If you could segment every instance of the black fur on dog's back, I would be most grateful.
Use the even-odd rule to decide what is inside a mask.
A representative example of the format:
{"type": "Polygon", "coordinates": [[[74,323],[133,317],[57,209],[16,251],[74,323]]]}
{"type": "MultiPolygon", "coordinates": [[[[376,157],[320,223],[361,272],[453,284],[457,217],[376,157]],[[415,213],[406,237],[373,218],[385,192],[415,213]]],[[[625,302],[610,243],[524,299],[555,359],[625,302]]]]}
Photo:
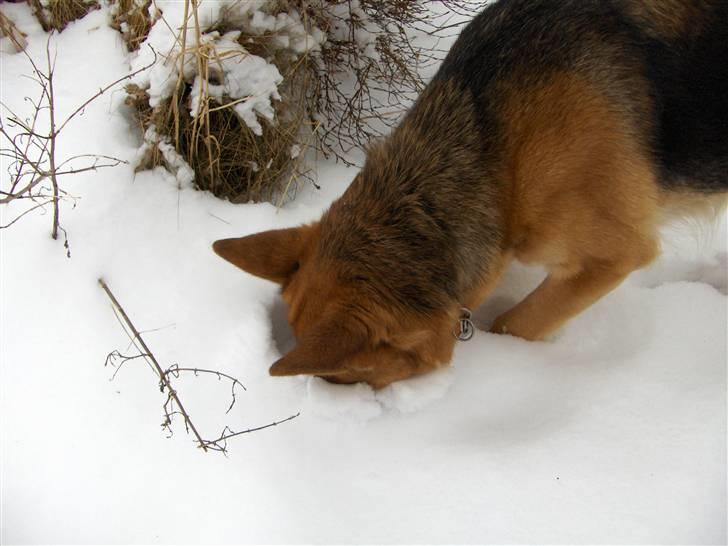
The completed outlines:
{"type": "Polygon", "coordinates": [[[686,185],[690,188],[705,191],[725,191],[728,187],[728,1],[716,2],[713,11],[694,36],[681,37],[671,40],[652,40],[646,48],[648,73],[655,90],[658,117],[657,150],[658,159],[665,172],[661,182],[668,186],[686,185]]]}
{"type": "Polygon", "coordinates": [[[667,189],[685,189],[703,192],[728,191],[728,0],[668,0],[661,7],[658,0],[500,0],[487,8],[466,27],[444,62],[436,78],[459,82],[472,96],[479,113],[484,139],[498,140],[498,87],[506,80],[518,85],[537,85],[556,73],[565,71],[581,74],[598,87],[631,122],[635,134],[648,148],[654,160],[660,184],[667,189]],[[673,29],[664,30],[650,16],[650,11],[671,8],[693,13],[673,29]]]}

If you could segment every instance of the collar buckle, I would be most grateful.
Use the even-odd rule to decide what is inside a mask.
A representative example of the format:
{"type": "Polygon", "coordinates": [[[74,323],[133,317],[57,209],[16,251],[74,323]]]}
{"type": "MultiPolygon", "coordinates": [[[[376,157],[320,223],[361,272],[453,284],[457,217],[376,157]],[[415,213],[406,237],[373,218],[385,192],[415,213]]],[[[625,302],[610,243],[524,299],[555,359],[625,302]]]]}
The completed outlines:
{"type": "Polygon", "coordinates": [[[453,332],[453,336],[459,341],[468,341],[473,338],[475,331],[475,327],[472,318],[472,313],[468,308],[462,307],[460,311],[460,316],[457,327],[453,332]]]}

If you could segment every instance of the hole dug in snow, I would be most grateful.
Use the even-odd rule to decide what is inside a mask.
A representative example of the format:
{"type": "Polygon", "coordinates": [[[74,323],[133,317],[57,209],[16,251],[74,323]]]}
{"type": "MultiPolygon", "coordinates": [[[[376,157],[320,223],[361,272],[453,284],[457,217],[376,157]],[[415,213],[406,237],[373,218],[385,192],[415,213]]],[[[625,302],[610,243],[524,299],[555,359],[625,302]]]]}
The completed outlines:
{"type": "Polygon", "coordinates": [[[273,344],[280,355],[282,356],[291,351],[295,346],[295,337],[287,319],[287,305],[280,296],[276,296],[272,304],[269,309],[269,314],[271,322],[271,328],[273,344]]]}

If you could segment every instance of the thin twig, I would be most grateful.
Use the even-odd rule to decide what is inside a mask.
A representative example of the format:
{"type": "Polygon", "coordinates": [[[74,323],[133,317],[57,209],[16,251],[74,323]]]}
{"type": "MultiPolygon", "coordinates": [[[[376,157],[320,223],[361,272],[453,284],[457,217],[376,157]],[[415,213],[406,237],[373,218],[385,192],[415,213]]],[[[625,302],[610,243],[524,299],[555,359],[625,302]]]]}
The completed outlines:
{"type": "Polygon", "coordinates": [[[199,368],[183,368],[175,364],[165,371],[166,375],[172,375],[175,377],[179,377],[179,372],[190,372],[197,376],[200,374],[208,374],[215,375],[219,380],[225,378],[231,381],[231,402],[226,412],[226,414],[231,411],[236,402],[235,387],[239,385],[244,391],[248,391],[244,384],[234,377],[219,371],[199,368]]]}
{"type": "Polygon", "coordinates": [[[157,62],[157,53],[151,45],[148,45],[153,54],[153,60],[148,64],[122,77],[103,87],[94,95],[83,103],[62,122],[60,126],[56,131],[52,131],[50,135],[56,135],[61,132],[66,125],[77,115],[85,109],[85,107],[98,98],[111,88],[124,81],[130,79],[152,67],[157,62]]]}
{"type": "Polygon", "coordinates": [[[110,380],[110,382],[114,380],[121,369],[127,362],[142,358],[147,359],[150,355],[146,353],[141,353],[137,355],[123,355],[117,350],[110,353],[107,357],[104,365],[114,367],[114,372],[110,380]]]}
{"type": "Polygon", "coordinates": [[[279,421],[270,423],[265,425],[236,432],[232,431],[229,427],[225,427],[222,433],[217,439],[209,441],[206,444],[209,448],[225,452],[226,450],[226,443],[228,439],[238,436],[262,430],[273,427],[292,420],[300,416],[300,412],[297,413],[279,421]]]}

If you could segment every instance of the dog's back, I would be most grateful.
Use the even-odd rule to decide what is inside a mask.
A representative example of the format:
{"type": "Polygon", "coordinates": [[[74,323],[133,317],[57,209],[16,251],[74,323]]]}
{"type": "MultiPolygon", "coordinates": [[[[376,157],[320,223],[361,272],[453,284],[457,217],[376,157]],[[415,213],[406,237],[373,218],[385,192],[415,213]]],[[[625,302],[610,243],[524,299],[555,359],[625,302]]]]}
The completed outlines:
{"type": "Polygon", "coordinates": [[[487,134],[495,134],[500,130],[493,115],[505,93],[504,81],[522,89],[536,86],[561,71],[576,74],[598,88],[610,101],[612,107],[631,122],[634,133],[651,151],[662,187],[707,192],[728,191],[728,0],[501,0],[486,9],[466,28],[436,77],[464,82],[473,95],[487,134]]]}
{"type": "Polygon", "coordinates": [[[652,39],[644,46],[649,78],[653,86],[657,127],[655,138],[657,158],[663,170],[660,182],[667,187],[679,188],[685,186],[694,190],[712,192],[728,190],[728,2],[724,0],[708,1],[680,2],[685,13],[673,37],[670,32],[652,39]]]}

